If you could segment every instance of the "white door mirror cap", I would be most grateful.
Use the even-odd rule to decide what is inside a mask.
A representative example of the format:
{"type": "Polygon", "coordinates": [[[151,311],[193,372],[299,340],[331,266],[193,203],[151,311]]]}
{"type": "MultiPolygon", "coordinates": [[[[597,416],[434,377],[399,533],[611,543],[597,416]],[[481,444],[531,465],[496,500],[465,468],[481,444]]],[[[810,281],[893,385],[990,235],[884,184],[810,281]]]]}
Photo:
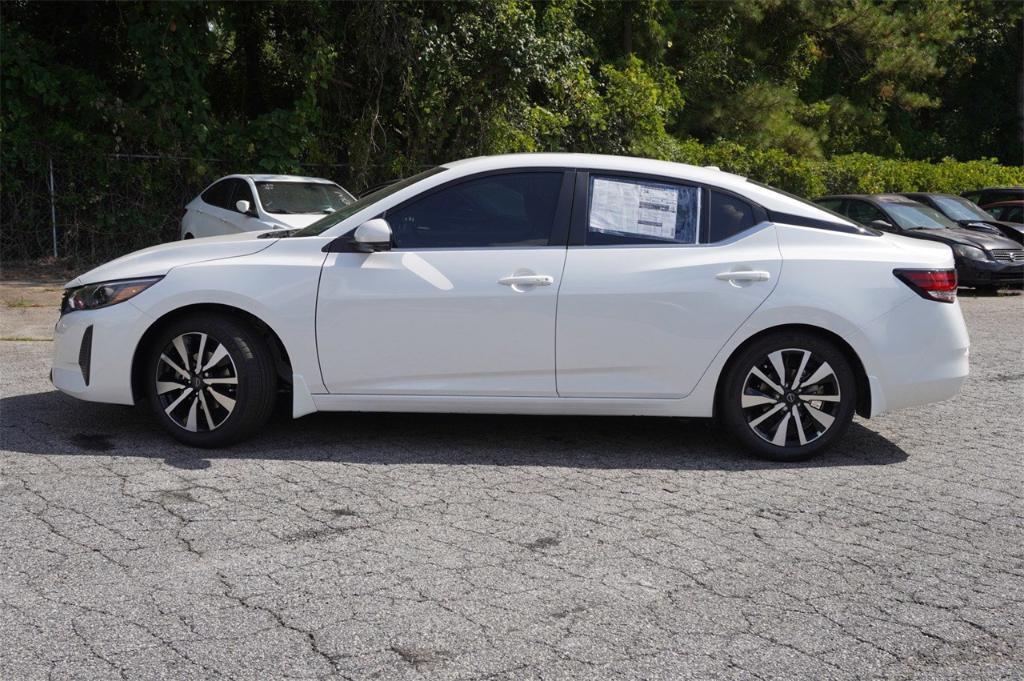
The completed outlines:
{"type": "Polygon", "coordinates": [[[363,223],[356,228],[354,234],[354,239],[355,243],[379,246],[390,245],[392,235],[392,231],[387,221],[382,218],[374,218],[363,223]]]}
{"type": "Polygon", "coordinates": [[[246,214],[250,212],[251,205],[249,201],[245,200],[238,200],[235,205],[236,209],[240,212],[246,214]]]}

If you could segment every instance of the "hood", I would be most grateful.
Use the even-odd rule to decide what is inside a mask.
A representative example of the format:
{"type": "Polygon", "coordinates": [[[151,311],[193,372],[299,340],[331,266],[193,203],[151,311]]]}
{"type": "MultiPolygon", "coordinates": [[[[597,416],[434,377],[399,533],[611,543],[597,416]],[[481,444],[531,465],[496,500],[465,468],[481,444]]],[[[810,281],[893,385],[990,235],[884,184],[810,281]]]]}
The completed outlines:
{"type": "Polygon", "coordinates": [[[325,213],[301,214],[286,214],[266,213],[266,221],[270,223],[278,223],[290,229],[298,229],[303,228],[324,217],[325,213]]]}
{"type": "Polygon", "coordinates": [[[941,242],[949,244],[961,244],[979,247],[986,250],[1001,249],[1016,249],[1020,247],[1019,243],[997,233],[956,228],[957,229],[937,229],[931,230],[927,229],[907,230],[901,233],[909,237],[941,242]]]}
{"type": "Polygon", "coordinates": [[[963,228],[971,231],[989,233],[995,232],[1015,241],[1019,244],[1024,243],[1024,224],[995,220],[982,221],[976,220],[970,221],[966,220],[958,221],[963,228]]]}
{"type": "Polygon", "coordinates": [[[67,283],[66,288],[106,281],[164,275],[174,267],[206,261],[248,255],[261,251],[274,243],[275,239],[258,239],[259,232],[244,232],[239,234],[183,240],[162,244],[133,252],[99,266],[67,283]]]}

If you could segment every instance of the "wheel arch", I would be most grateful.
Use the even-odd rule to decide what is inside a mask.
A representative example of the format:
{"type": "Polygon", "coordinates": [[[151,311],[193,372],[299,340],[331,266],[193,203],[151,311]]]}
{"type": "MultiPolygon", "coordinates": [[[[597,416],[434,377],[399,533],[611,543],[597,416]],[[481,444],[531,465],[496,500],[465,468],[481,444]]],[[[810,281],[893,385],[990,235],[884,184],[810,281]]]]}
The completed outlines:
{"type": "Polygon", "coordinates": [[[139,402],[145,394],[143,370],[145,365],[145,353],[151,346],[155,337],[164,326],[181,317],[200,312],[214,312],[233,316],[241,319],[255,328],[266,338],[274,358],[278,377],[286,386],[290,386],[292,381],[292,364],[286,348],[279,336],[269,324],[250,312],[231,305],[216,303],[201,303],[182,306],[167,312],[158,318],[146,329],[134,351],[131,366],[131,379],[132,395],[135,402],[139,402]]]}
{"type": "Polygon", "coordinates": [[[714,412],[717,417],[722,387],[729,370],[738,355],[753,343],[768,335],[781,332],[797,332],[815,335],[834,344],[849,360],[855,376],[857,396],[856,413],[862,417],[867,418],[871,415],[871,388],[867,373],[860,357],[851,345],[841,336],[830,330],[817,326],[805,324],[782,324],[763,329],[753,334],[733,349],[718,375],[714,397],[714,412]]]}

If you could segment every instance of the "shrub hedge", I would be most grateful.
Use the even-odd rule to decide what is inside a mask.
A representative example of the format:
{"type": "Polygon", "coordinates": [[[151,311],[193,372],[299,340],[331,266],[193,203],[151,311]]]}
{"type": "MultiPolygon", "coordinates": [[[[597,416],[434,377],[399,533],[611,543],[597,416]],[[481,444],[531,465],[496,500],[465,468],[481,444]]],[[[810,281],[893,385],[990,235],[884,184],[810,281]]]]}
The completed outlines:
{"type": "MultiPolygon", "coordinates": [[[[240,170],[228,160],[217,163],[197,163],[188,159],[128,161],[101,156],[54,157],[53,163],[56,180],[56,212],[59,255],[79,263],[95,263],[145,246],[176,238],[183,205],[216,177],[240,170]]],[[[956,194],[986,186],[1024,185],[1024,166],[1000,166],[993,158],[963,162],[950,159],[934,162],[888,159],[865,154],[851,154],[820,161],[799,158],[778,150],[752,149],[727,141],[704,145],[692,140],[678,141],[663,133],[656,143],[631,148],[633,154],[698,165],[711,165],[811,199],[828,193],[865,193],[911,191],[936,191],[956,194]]],[[[0,193],[0,251],[6,261],[36,259],[52,252],[50,200],[48,186],[48,157],[45,153],[17,155],[6,152],[1,165],[4,191],[0,193]]],[[[346,167],[301,168],[305,173],[331,177],[356,192],[364,188],[352,184],[346,167]]],[[[244,169],[253,172],[267,171],[258,165],[244,169]]]]}
{"type": "Polygon", "coordinates": [[[983,159],[963,162],[948,158],[936,162],[890,159],[860,153],[837,156],[821,161],[801,159],[779,150],[755,150],[724,141],[705,146],[693,141],[686,141],[670,145],[667,154],[661,154],[661,158],[699,165],[712,165],[808,198],[837,193],[870,193],[924,191],[958,194],[986,186],[1024,185],[1024,166],[1001,166],[995,159],[983,159]]]}

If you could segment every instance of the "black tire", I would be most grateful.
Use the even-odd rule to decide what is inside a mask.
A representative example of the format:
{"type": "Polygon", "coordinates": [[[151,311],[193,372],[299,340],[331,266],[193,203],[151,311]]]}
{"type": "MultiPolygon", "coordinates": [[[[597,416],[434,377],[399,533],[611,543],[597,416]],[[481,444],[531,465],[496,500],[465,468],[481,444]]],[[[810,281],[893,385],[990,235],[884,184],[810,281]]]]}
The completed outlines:
{"type": "Polygon", "coordinates": [[[173,320],[157,333],[147,351],[144,378],[145,393],[155,418],[174,438],[190,446],[204,448],[222,447],[250,437],[266,422],[274,409],[277,379],[273,357],[263,337],[249,324],[240,318],[203,312],[173,320]],[[221,345],[226,356],[211,364],[221,352],[221,345]],[[187,366],[178,348],[184,348],[187,366]],[[202,363],[196,360],[200,350],[203,356],[202,363]],[[184,387],[171,387],[176,383],[184,387]]]}
{"type": "Polygon", "coordinates": [[[762,458],[784,462],[805,460],[825,450],[841,437],[852,421],[857,401],[855,374],[847,357],[833,342],[812,333],[780,332],[756,340],[734,357],[725,372],[719,396],[718,413],[723,423],[744,448],[762,458]],[[780,361],[786,378],[779,382],[776,366],[780,361]],[[803,361],[801,384],[797,385],[795,379],[803,361]],[[820,375],[824,378],[810,385],[807,381],[820,375]],[[785,444],[778,444],[780,431],[785,444]],[[804,360],[804,353],[811,354],[804,360]],[[816,396],[823,399],[807,399],[816,396]]]}

